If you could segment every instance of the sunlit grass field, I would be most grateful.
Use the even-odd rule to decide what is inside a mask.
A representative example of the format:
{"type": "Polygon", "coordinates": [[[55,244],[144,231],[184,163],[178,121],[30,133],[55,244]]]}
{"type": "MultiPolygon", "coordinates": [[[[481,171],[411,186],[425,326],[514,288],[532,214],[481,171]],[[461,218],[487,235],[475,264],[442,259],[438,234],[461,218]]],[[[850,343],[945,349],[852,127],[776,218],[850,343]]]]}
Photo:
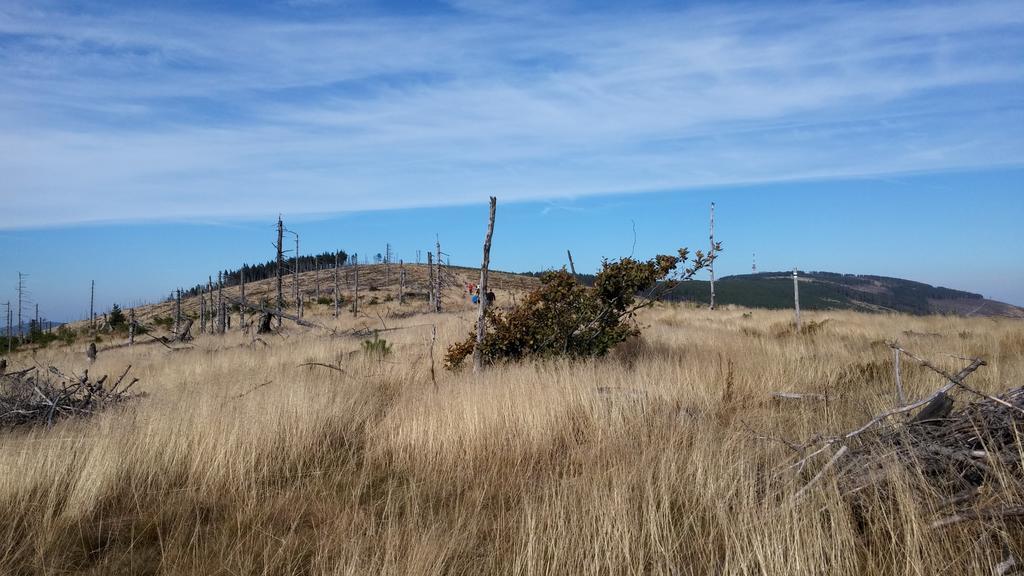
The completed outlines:
{"type": "MultiPolygon", "coordinates": [[[[0,432],[0,574],[28,574],[986,574],[1011,551],[1021,555],[1021,529],[1009,521],[966,522],[944,529],[928,528],[936,513],[918,494],[913,473],[865,513],[850,506],[830,477],[796,500],[793,496],[823,462],[800,474],[785,469],[799,458],[780,438],[796,443],[854,428],[895,403],[892,352],[884,342],[891,339],[953,371],[965,363],[948,355],[985,358],[989,364],[971,377],[971,386],[992,393],[1024,384],[1024,323],[1010,320],[826,312],[804,313],[804,322],[824,322],[806,334],[793,333],[791,312],[658,305],[640,314],[643,338],[623,344],[609,357],[577,362],[534,362],[491,368],[481,375],[443,370],[444,348],[472,330],[475,314],[467,305],[439,315],[419,314],[426,306],[419,302],[370,310],[357,324],[377,327],[393,348],[386,357],[365,353],[350,315],[334,320],[329,306],[310,306],[310,315],[343,335],[293,326],[279,335],[198,335],[191,349],[176,351],[154,344],[101,351],[97,363],[88,366],[81,343],[13,356],[12,368],[53,365],[69,371],[117,375],[130,363],[144,396],[127,407],[45,429],[0,432]],[[825,394],[828,402],[774,400],[772,390],[825,394]]],[[[921,397],[943,384],[940,376],[907,362],[901,373],[910,398],[921,397]]]]}

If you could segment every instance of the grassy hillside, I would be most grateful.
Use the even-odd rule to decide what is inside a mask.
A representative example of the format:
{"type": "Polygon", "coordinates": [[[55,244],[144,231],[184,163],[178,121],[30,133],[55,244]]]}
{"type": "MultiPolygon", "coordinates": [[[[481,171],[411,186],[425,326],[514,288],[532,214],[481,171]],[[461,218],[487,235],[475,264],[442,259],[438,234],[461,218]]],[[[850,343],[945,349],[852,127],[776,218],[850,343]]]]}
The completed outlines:
{"type": "MultiPolygon", "coordinates": [[[[422,304],[392,305],[385,336],[394,348],[385,358],[365,354],[360,337],[331,337],[321,330],[292,327],[259,340],[239,333],[199,336],[190,349],[171,351],[157,344],[101,351],[98,362],[88,366],[79,346],[13,356],[11,370],[39,363],[94,375],[119,373],[130,363],[146,396],[132,407],[29,432],[0,433],[0,574],[779,574],[988,574],[1010,547],[1020,558],[1024,532],[1011,521],[971,521],[941,531],[927,527],[943,509],[914,497],[922,479],[908,474],[887,494],[878,495],[869,511],[850,506],[829,476],[801,500],[792,497],[818,468],[786,472],[797,457],[779,438],[794,442],[851,429],[894,402],[890,351],[881,342],[893,338],[951,371],[963,363],[947,354],[985,357],[990,364],[970,379],[975,389],[991,394],[1024,383],[1024,325],[1012,320],[809,311],[807,321],[830,320],[812,334],[793,335],[788,311],[705,310],[664,304],[642,314],[646,335],[607,358],[571,363],[528,363],[493,369],[481,376],[440,370],[442,349],[472,329],[473,310],[421,315],[422,304]],[[776,402],[770,396],[774,389],[829,394],[830,402],[776,402]],[[335,364],[338,370],[303,363],[335,364]]],[[[942,383],[933,373],[907,365],[902,376],[910,398],[919,398],[942,383]]],[[[378,318],[333,318],[318,308],[310,314],[341,333],[378,318]]],[[[1024,502],[1024,494],[1009,495],[1011,505],[1024,502]]]]}

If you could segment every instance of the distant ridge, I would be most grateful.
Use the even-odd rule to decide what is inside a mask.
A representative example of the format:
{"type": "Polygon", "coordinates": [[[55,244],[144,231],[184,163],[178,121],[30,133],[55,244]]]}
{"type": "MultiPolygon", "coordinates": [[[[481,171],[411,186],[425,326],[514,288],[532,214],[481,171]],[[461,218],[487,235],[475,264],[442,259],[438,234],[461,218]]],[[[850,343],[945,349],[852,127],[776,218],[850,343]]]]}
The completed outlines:
{"type": "MultiPolygon", "coordinates": [[[[859,275],[817,271],[811,272],[800,271],[800,302],[802,308],[819,310],[834,309],[845,309],[880,312],[899,312],[919,315],[932,314],[951,314],[967,316],[994,316],[1016,318],[1024,318],[1024,308],[984,298],[981,294],[941,287],[904,279],[870,275],[859,275]]],[[[726,276],[715,282],[716,303],[775,309],[793,307],[792,271],[726,276]]],[[[707,303],[709,296],[708,281],[691,281],[680,284],[667,298],[673,300],[707,303]]]]}

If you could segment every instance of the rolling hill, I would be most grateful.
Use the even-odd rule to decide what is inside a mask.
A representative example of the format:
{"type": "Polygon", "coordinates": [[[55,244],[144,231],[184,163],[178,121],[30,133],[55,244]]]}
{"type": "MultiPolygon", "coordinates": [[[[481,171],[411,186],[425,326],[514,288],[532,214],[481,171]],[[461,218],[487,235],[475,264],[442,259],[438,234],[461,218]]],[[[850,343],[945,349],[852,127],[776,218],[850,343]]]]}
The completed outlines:
{"type": "MultiPolygon", "coordinates": [[[[825,272],[800,272],[800,302],[802,308],[815,310],[830,309],[844,309],[883,312],[899,312],[919,315],[928,314],[954,314],[968,316],[995,316],[1024,318],[1024,308],[984,298],[982,295],[898,278],[825,272]]],[[[793,306],[792,272],[766,272],[755,274],[728,276],[716,281],[716,303],[721,304],[732,304],[750,307],[774,309],[789,308],[793,306]]],[[[681,284],[668,295],[670,300],[709,303],[709,286],[707,281],[689,281],[681,284]]]]}

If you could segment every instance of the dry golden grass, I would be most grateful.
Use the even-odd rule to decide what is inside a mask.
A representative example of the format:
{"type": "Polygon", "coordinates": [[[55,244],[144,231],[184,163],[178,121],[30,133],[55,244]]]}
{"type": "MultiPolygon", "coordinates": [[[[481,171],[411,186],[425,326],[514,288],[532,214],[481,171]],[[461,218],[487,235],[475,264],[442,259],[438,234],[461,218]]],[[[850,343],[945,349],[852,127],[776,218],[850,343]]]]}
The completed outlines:
{"type": "MultiPolygon", "coordinates": [[[[833,481],[823,482],[795,504],[790,497],[808,477],[774,474],[794,458],[783,444],[756,438],[751,430],[798,439],[852,428],[894,402],[888,338],[954,368],[959,363],[941,353],[984,356],[991,363],[970,379],[989,393],[1024,384],[1024,323],[1006,320],[870,315],[846,312],[804,314],[807,320],[830,320],[811,335],[789,334],[790,313],[730,309],[710,311],[663,305],[643,313],[644,337],[603,360],[533,363],[492,369],[482,377],[440,370],[445,345],[463,337],[473,327],[471,310],[387,320],[389,327],[412,326],[381,334],[395,345],[386,359],[366,358],[358,340],[298,329],[254,343],[244,335],[201,336],[192,350],[171,352],[158,345],[103,351],[90,374],[117,373],[130,362],[149,396],[126,409],[38,430],[0,434],[0,574],[989,574],[1010,542],[1020,558],[1019,529],[996,522],[969,522],[942,530],[927,529],[935,511],[911,496],[915,478],[859,514],[842,500],[833,481]],[[825,403],[773,403],[770,390],[826,392],[840,399],[825,403]],[[437,325],[437,384],[430,377],[430,326],[437,325]],[[339,363],[345,372],[297,365],[307,362],[339,363]]],[[[79,349],[38,350],[34,361],[80,371],[87,366],[79,349]]],[[[907,365],[904,375],[909,395],[918,397],[942,384],[933,374],[907,365]]],[[[372,320],[344,317],[337,325],[346,329],[372,320]]],[[[32,359],[15,356],[15,368],[32,359]]]]}

